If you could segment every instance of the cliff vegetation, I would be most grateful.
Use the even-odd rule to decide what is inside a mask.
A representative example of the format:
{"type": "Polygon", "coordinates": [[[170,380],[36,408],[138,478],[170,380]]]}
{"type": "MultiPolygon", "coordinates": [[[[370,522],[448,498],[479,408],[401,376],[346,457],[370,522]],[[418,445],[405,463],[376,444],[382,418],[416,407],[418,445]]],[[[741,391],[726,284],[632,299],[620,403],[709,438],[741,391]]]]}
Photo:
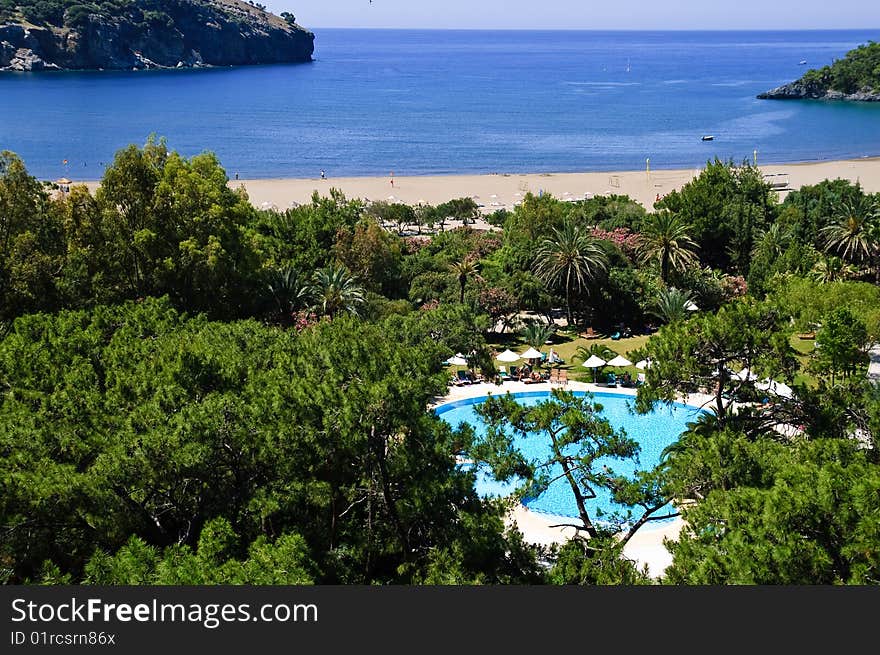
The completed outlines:
{"type": "Polygon", "coordinates": [[[0,70],[131,69],[302,62],[312,60],[314,35],[296,24],[294,15],[286,13],[280,17],[267,12],[263,5],[235,0],[44,0],[0,0],[0,70]]]}
{"type": "Polygon", "coordinates": [[[880,101],[880,43],[870,42],[847,53],[845,57],[819,69],[810,69],[801,79],[759,95],[758,98],[779,99],[793,98],[836,99],[866,101],[880,101]]]}

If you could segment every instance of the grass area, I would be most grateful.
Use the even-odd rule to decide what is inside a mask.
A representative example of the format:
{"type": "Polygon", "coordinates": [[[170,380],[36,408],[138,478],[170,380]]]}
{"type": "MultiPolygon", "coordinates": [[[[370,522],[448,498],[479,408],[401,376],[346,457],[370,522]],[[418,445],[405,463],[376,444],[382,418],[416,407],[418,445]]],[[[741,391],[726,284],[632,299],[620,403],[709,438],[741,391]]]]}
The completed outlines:
{"type": "MultiPolygon", "coordinates": [[[[797,357],[801,365],[802,369],[806,370],[810,360],[810,355],[815,349],[815,339],[802,339],[795,335],[791,335],[789,342],[797,357]]],[[[818,386],[818,379],[810,373],[800,372],[795,376],[794,383],[798,384],[802,383],[811,388],[818,386]]]]}

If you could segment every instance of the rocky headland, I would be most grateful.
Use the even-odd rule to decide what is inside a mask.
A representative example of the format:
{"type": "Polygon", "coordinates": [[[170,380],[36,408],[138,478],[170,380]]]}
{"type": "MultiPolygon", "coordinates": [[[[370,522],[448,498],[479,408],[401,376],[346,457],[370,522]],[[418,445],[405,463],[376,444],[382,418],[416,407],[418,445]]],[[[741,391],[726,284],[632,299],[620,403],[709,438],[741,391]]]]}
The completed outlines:
{"type": "Polygon", "coordinates": [[[880,91],[868,89],[847,93],[827,87],[826,85],[801,79],[791,83],[783,85],[758,95],[758,99],[803,99],[838,100],[868,102],[880,102],[880,91]]]}
{"type": "Polygon", "coordinates": [[[811,69],[800,79],[760,94],[756,97],[763,99],[803,99],[836,100],[863,102],[880,102],[880,43],[870,42],[846,53],[843,59],[835,60],[831,65],[818,69],[811,69]]]}
{"type": "Polygon", "coordinates": [[[293,15],[277,16],[266,11],[262,6],[237,0],[154,0],[106,1],[87,5],[53,4],[53,0],[32,6],[10,5],[13,0],[0,0],[0,70],[16,71],[71,70],[128,70],[309,62],[314,51],[314,34],[296,24],[293,15]]]}

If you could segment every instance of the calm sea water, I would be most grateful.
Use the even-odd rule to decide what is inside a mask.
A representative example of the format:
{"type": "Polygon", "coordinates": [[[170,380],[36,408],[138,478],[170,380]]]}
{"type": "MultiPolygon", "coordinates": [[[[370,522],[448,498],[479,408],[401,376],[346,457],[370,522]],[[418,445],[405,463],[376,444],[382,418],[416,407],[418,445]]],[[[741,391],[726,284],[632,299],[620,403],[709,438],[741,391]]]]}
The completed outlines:
{"type": "Polygon", "coordinates": [[[808,66],[824,65],[877,35],[875,31],[741,32],[576,32],[355,30],[317,29],[314,63],[187,71],[0,74],[0,148],[18,152],[37,176],[97,180],[117,149],[131,143],[142,144],[150,133],[166,136],[171,147],[189,156],[206,149],[216,151],[231,177],[315,177],[322,168],[329,175],[400,175],[641,169],[649,157],[653,168],[696,167],[714,157],[751,160],[755,149],[762,163],[880,155],[880,105],[756,100],[755,94],[799,77],[808,66]],[[701,142],[704,134],[713,134],[715,141],[701,142]]]}

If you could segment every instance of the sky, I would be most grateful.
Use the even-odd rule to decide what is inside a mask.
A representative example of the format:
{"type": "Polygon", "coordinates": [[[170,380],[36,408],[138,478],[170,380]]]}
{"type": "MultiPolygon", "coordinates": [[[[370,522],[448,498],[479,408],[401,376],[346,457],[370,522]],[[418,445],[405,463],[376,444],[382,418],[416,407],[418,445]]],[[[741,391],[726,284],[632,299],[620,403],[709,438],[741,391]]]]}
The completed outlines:
{"type": "Polygon", "coordinates": [[[880,0],[737,0],[726,2],[703,0],[519,0],[361,0],[262,0],[269,10],[277,13],[288,11],[294,14],[299,24],[307,28],[340,27],[470,29],[610,29],[633,30],[658,29],[835,29],[880,27],[880,0]]]}

